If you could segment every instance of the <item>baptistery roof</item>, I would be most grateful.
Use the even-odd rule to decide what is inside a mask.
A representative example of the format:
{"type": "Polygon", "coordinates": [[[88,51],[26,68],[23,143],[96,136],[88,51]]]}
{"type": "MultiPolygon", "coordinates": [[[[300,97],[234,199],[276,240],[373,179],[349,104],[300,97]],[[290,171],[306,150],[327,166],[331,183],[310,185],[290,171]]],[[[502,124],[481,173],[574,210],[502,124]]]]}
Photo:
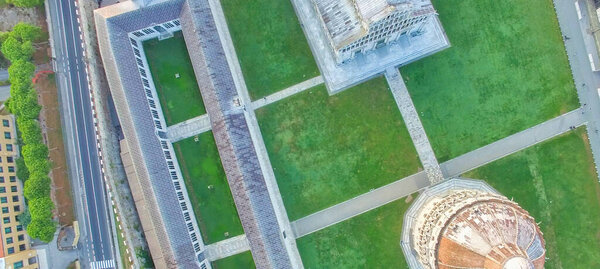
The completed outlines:
{"type": "Polygon", "coordinates": [[[532,217],[516,203],[500,195],[480,190],[468,189],[458,189],[449,191],[432,197],[423,204],[417,215],[412,232],[412,244],[418,259],[424,268],[471,268],[526,269],[543,268],[545,259],[545,244],[542,233],[532,217]]]}

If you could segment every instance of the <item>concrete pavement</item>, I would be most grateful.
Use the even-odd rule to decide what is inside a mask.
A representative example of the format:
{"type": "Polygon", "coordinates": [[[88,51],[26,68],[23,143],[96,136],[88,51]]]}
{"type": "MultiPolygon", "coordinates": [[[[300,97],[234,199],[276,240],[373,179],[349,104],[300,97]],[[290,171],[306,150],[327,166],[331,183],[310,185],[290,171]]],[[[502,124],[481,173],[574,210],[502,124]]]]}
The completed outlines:
{"type": "Polygon", "coordinates": [[[564,41],[575,84],[580,102],[584,111],[583,115],[587,122],[588,135],[597,171],[600,166],[600,101],[597,90],[600,86],[600,73],[592,70],[590,63],[590,54],[597,53],[591,33],[589,17],[587,13],[586,1],[560,0],[553,0],[554,3],[561,31],[564,37],[568,37],[564,41]],[[579,5],[578,11],[575,5],[579,5]]]}
{"type": "Polygon", "coordinates": [[[10,85],[6,85],[4,86],[0,86],[0,101],[3,102],[7,100],[10,96],[10,85]]]}
{"type": "Polygon", "coordinates": [[[422,171],[407,177],[353,198],[333,206],[304,217],[292,222],[292,229],[296,238],[304,236],[358,215],[386,204],[411,194],[430,185],[426,172],[422,171]]]}
{"type": "Polygon", "coordinates": [[[238,236],[217,242],[206,246],[206,256],[208,260],[213,261],[224,258],[250,250],[249,242],[244,234],[238,236]]]}
{"type": "Polygon", "coordinates": [[[277,92],[265,97],[252,102],[251,105],[252,109],[258,109],[262,107],[299,93],[303,91],[324,83],[323,76],[318,76],[311,79],[302,82],[277,92]]]}
{"type": "Polygon", "coordinates": [[[110,215],[105,186],[101,169],[101,160],[97,142],[97,135],[91,100],[91,94],[88,83],[77,8],[74,1],[51,0],[46,2],[54,63],[53,68],[56,74],[59,91],[59,99],[61,106],[61,115],[64,126],[64,135],[74,195],[81,199],[75,199],[77,216],[81,229],[80,250],[79,257],[84,267],[100,263],[112,264],[116,256],[115,250],[112,239],[112,219],[110,215]]]}
{"type": "Polygon", "coordinates": [[[176,142],[195,135],[211,130],[211,124],[207,113],[206,114],[193,118],[177,124],[167,127],[167,136],[172,143],[176,142]]]}
{"type": "Polygon", "coordinates": [[[0,69],[0,81],[5,81],[9,79],[8,71],[5,69],[0,69]]]}
{"type": "Polygon", "coordinates": [[[577,109],[572,111],[507,137],[480,148],[457,157],[441,164],[441,167],[445,178],[455,177],[461,174],[511,154],[569,131],[572,126],[577,127],[585,124],[586,120],[582,113],[583,109],[577,109]]]}
{"type": "MultiPolygon", "coordinates": [[[[5,86],[0,86],[0,101],[4,102],[5,101],[10,97],[10,85],[3,85],[5,86]]],[[[9,79],[9,75],[7,70],[3,69],[0,69],[0,82],[5,81],[6,81],[9,79]]]]}

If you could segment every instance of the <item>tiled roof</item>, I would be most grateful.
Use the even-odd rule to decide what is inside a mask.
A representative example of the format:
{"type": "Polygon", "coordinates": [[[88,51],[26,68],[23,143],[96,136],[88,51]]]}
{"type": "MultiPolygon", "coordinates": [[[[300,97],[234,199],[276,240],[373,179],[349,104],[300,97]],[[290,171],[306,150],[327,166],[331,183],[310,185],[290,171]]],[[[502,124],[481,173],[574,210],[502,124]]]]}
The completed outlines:
{"type": "Polygon", "coordinates": [[[128,5],[120,10],[124,13],[118,14],[118,4],[108,10],[99,9],[96,13],[97,33],[105,69],[123,132],[133,160],[144,160],[133,164],[148,201],[146,205],[149,209],[158,240],[161,244],[162,254],[168,266],[175,266],[185,268],[198,268],[199,264],[192,245],[170,176],[162,149],[155,131],[151,113],[148,107],[141,79],[128,35],[129,32],[155,24],[175,19],[179,16],[183,0],[173,0],[152,5],[142,9],[134,9],[128,5]]]}
{"type": "Polygon", "coordinates": [[[212,128],[223,165],[245,233],[249,241],[252,254],[257,268],[291,268],[291,263],[284,246],[282,232],[279,227],[266,184],[250,134],[242,106],[237,108],[233,100],[237,98],[237,93],[223,47],[220,41],[212,14],[207,0],[195,0],[185,2],[181,18],[182,28],[187,44],[189,52],[207,112],[211,120],[212,128]]]}

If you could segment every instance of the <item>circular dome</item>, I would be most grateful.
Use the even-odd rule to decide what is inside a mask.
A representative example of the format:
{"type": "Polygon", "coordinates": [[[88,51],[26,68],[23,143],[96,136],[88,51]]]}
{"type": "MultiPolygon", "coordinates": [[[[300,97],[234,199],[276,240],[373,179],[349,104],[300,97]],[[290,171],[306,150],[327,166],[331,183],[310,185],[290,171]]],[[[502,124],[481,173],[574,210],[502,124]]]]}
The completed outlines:
{"type": "Polygon", "coordinates": [[[512,258],[511,258],[504,264],[503,269],[534,269],[534,267],[532,263],[526,258],[522,257],[514,257],[512,258]]]}
{"type": "Polygon", "coordinates": [[[545,244],[540,230],[532,217],[523,209],[503,196],[479,190],[465,189],[467,190],[454,190],[432,197],[423,204],[417,215],[412,233],[413,248],[417,252],[419,260],[425,268],[481,268],[526,269],[543,268],[545,257],[545,244]]]}

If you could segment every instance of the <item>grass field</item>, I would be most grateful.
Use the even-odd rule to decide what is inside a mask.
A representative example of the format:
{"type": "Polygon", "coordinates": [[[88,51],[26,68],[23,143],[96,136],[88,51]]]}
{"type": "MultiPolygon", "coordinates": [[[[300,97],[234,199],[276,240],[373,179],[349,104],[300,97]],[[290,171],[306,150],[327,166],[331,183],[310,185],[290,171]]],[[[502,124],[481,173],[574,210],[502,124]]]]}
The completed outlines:
{"type": "Polygon", "coordinates": [[[221,1],[227,20],[228,25],[240,63],[248,89],[252,99],[257,99],[316,76],[319,72],[305,37],[290,1],[272,0],[256,0],[252,1],[240,0],[224,0],[221,1]]]}
{"type": "Polygon", "coordinates": [[[600,188],[584,127],[575,131],[492,163],[467,174],[466,177],[484,179],[494,187],[508,197],[512,197],[539,222],[546,241],[547,255],[546,268],[600,268],[600,198],[600,188]]]}
{"type": "Polygon", "coordinates": [[[296,240],[302,258],[303,264],[307,268],[408,268],[400,246],[400,239],[402,231],[402,224],[404,213],[410,205],[409,200],[401,199],[348,220],[296,240]]]}
{"type": "Polygon", "coordinates": [[[401,68],[402,73],[439,161],[447,160],[552,118],[577,107],[576,93],[552,2],[548,0],[519,1],[515,0],[500,1],[490,0],[433,0],[434,4],[452,45],[449,49],[401,68]]]}
{"type": "Polygon", "coordinates": [[[233,200],[232,196],[218,153],[212,132],[205,132],[198,136],[198,142],[195,142],[193,137],[174,143],[177,158],[183,174],[187,190],[205,243],[210,244],[231,237],[243,234],[243,230],[233,200]],[[224,235],[229,232],[229,236],[224,235]]]}
{"type": "Polygon", "coordinates": [[[206,113],[186,46],[181,32],[177,32],[174,37],[160,41],[154,39],[147,41],[143,44],[145,52],[165,118],[167,125],[172,125],[206,113]],[[178,78],[174,77],[177,73],[181,76],[178,78]]]}
{"type": "Polygon", "coordinates": [[[384,79],[380,77],[333,96],[328,96],[325,87],[321,85],[284,100],[272,104],[257,111],[257,115],[264,139],[283,199],[290,219],[294,220],[314,212],[417,172],[420,167],[420,162],[392,95],[384,79]]]}
{"type": "Polygon", "coordinates": [[[216,269],[251,269],[256,268],[250,251],[242,253],[212,262],[212,267],[216,269]]]}

